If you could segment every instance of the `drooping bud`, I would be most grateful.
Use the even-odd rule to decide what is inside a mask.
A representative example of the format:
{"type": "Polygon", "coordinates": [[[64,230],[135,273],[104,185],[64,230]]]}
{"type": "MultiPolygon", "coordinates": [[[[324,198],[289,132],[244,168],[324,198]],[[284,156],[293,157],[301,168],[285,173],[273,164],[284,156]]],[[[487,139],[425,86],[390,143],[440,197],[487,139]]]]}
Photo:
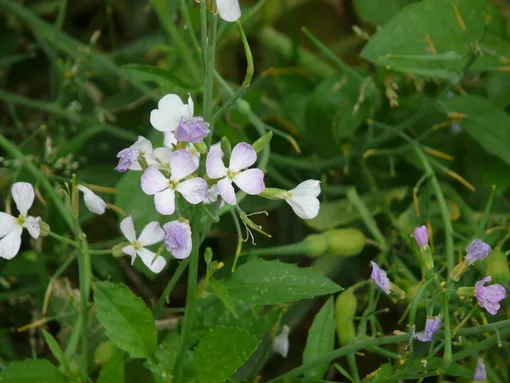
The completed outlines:
{"type": "Polygon", "coordinates": [[[50,226],[45,222],[41,220],[39,220],[39,224],[40,236],[45,237],[49,235],[50,230],[50,226]]]}
{"type": "Polygon", "coordinates": [[[371,274],[371,278],[374,282],[381,290],[387,294],[391,294],[395,295],[399,299],[404,299],[406,296],[405,292],[399,287],[390,281],[388,277],[386,272],[378,266],[375,262],[371,261],[373,269],[371,274]]]}
{"type": "Polygon", "coordinates": [[[479,239],[475,239],[467,246],[466,251],[466,257],[461,263],[457,264],[455,268],[451,271],[450,278],[454,281],[458,281],[460,278],[468,269],[475,261],[484,259],[488,256],[491,251],[491,247],[487,244],[479,239]]]}

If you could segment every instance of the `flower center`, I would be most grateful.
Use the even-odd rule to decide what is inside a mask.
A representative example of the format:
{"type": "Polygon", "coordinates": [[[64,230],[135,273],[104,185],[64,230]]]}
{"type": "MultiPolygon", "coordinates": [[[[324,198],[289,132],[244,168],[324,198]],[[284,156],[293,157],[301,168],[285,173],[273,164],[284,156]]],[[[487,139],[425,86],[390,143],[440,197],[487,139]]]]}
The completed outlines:
{"type": "Polygon", "coordinates": [[[234,180],[232,179],[241,173],[239,172],[233,171],[229,169],[227,172],[227,176],[230,180],[234,180]]]}
{"type": "Polygon", "coordinates": [[[137,250],[141,249],[142,247],[143,249],[143,245],[137,240],[136,239],[133,243],[134,248],[137,250]]]}
{"type": "Polygon", "coordinates": [[[169,179],[168,182],[169,186],[171,189],[175,189],[179,184],[179,182],[180,181],[176,180],[169,179]]]}
{"type": "Polygon", "coordinates": [[[26,221],[26,217],[22,215],[19,215],[17,219],[16,220],[18,224],[22,226],[26,221]]]}

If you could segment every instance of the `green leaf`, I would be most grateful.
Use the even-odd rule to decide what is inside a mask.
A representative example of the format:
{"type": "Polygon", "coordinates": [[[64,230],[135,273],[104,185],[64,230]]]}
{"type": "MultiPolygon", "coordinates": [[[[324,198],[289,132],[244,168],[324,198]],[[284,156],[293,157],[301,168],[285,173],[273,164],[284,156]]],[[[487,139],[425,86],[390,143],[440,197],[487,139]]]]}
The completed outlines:
{"type": "Polygon", "coordinates": [[[376,25],[383,26],[387,22],[395,15],[399,12],[401,8],[417,0],[355,0],[355,7],[360,17],[366,21],[376,25]]]}
{"type": "Polygon", "coordinates": [[[236,316],[236,314],[234,302],[224,284],[217,280],[211,279],[209,285],[214,293],[217,297],[234,316],[236,316]]]}
{"type": "MultiPolygon", "coordinates": [[[[388,68],[420,76],[438,78],[454,83],[458,81],[470,57],[471,45],[479,40],[484,33],[486,12],[488,4],[486,0],[425,0],[406,7],[388,22],[385,26],[372,37],[362,51],[362,56],[373,63],[388,68]],[[456,17],[453,5],[457,8],[467,29],[467,33],[462,29],[456,17]],[[440,56],[449,52],[456,52],[459,60],[452,60],[453,55],[440,56]],[[430,60],[424,60],[422,55],[430,55],[430,60]],[[412,58],[414,54],[422,58],[412,58]],[[432,42],[433,48],[429,45],[428,40],[432,42]],[[433,54],[432,49],[436,51],[437,55],[433,54]],[[408,58],[401,56],[408,54],[408,58]]],[[[483,43],[484,51],[498,53],[493,55],[485,54],[473,63],[473,68],[500,67],[499,57],[506,56],[510,53],[510,44],[502,39],[503,34],[501,17],[495,7],[489,6],[492,18],[487,30],[483,43]]]]}
{"type": "Polygon", "coordinates": [[[3,383],[64,383],[69,381],[64,375],[60,373],[56,367],[46,360],[38,359],[28,359],[21,362],[13,362],[7,365],[7,366],[4,370],[0,372],[0,381],[3,383]]]}
{"type": "Polygon", "coordinates": [[[441,103],[447,113],[454,112],[463,114],[467,116],[459,123],[462,129],[484,148],[487,152],[499,157],[506,163],[510,165],[510,129],[510,118],[506,112],[493,105],[493,103],[482,97],[474,95],[470,95],[463,97],[455,97],[444,100],[441,103]]]}
{"type": "Polygon", "coordinates": [[[129,353],[134,358],[147,358],[153,353],[157,345],[157,332],[154,318],[151,312],[140,298],[134,295],[127,286],[120,284],[116,284],[109,282],[97,282],[94,296],[97,312],[97,317],[99,321],[104,327],[109,338],[121,349],[129,353]]]}
{"type": "MultiPolygon", "coordinates": [[[[335,329],[334,306],[333,297],[330,297],[315,317],[313,322],[309,330],[306,345],[303,354],[303,364],[311,362],[315,359],[333,350],[335,341],[335,329]]],[[[322,378],[326,372],[329,366],[329,362],[323,365],[317,365],[313,368],[307,371],[304,375],[311,377],[322,378]]]]}
{"type": "Polygon", "coordinates": [[[194,352],[194,359],[199,382],[204,383],[220,383],[235,373],[248,359],[255,351],[259,343],[258,339],[249,333],[235,328],[220,327],[205,334],[200,341],[194,352]]]}
{"type": "Polygon", "coordinates": [[[137,80],[143,82],[155,82],[160,88],[164,88],[166,92],[183,93],[196,91],[196,89],[180,80],[177,76],[173,75],[169,70],[156,67],[152,65],[140,64],[128,64],[121,67],[128,72],[137,80]]]}
{"type": "Polygon", "coordinates": [[[45,330],[43,330],[43,335],[45,340],[53,355],[57,360],[64,368],[66,372],[66,373],[70,373],[69,364],[69,363],[62,350],[60,346],[53,336],[45,330]]]}
{"type": "Polygon", "coordinates": [[[117,349],[113,352],[111,359],[104,365],[99,374],[98,378],[97,383],[125,383],[125,364],[124,353],[117,349]]]}
{"type": "Polygon", "coordinates": [[[277,260],[271,261],[267,261],[260,259],[255,259],[239,267],[233,274],[231,278],[225,285],[229,291],[231,296],[241,299],[249,304],[256,305],[275,305],[286,302],[291,302],[327,294],[332,294],[341,290],[341,287],[329,279],[317,273],[310,268],[299,268],[295,265],[291,264],[283,263],[277,260]]]}
{"type": "MultiPolygon", "coordinates": [[[[361,218],[357,209],[352,205],[348,199],[340,199],[335,201],[322,202],[318,216],[314,219],[305,221],[308,226],[317,231],[325,231],[340,226],[344,226],[352,222],[361,218]]],[[[363,195],[361,199],[374,217],[377,214],[394,199],[401,200],[407,196],[407,187],[384,191],[380,191],[363,195]]]]}

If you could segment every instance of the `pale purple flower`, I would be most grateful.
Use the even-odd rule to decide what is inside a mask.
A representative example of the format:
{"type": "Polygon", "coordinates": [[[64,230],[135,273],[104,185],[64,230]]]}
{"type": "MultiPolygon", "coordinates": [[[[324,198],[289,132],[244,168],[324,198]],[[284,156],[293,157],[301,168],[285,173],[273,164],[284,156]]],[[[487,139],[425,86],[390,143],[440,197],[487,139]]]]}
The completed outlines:
{"type": "Polygon", "coordinates": [[[119,158],[119,162],[118,166],[113,169],[119,172],[124,172],[128,170],[143,170],[138,161],[139,157],[142,152],[146,160],[149,165],[153,164],[152,156],[153,150],[152,143],[148,140],[142,136],[139,136],[137,141],[132,145],[128,148],[122,150],[117,154],[117,158],[119,158]]]}
{"type": "Polygon", "coordinates": [[[257,154],[249,144],[243,142],[236,145],[232,151],[228,168],[225,167],[222,160],[223,154],[221,149],[210,150],[206,162],[207,175],[212,179],[220,179],[217,184],[222,199],[227,203],[232,205],[236,205],[236,198],[234,189],[231,182],[233,182],[242,190],[248,194],[252,195],[256,195],[262,192],[265,187],[264,182],[264,173],[259,169],[249,169],[242,171],[255,163],[257,158],[257,154]]]}
{"type": "Polygon", "coordinates": [[[371,262],[373,269],[371,275],[372,280],[373,280],[378,287],[387,294],[390,294],[391,290],[391,283],[387,275],[386,271],[385,271],[378,266],[375,262],[371,261],[371,262]]]}
{"type": "Polygon", "coordinates": [[[149,223],[145,227],[137,239],[132,217],[130,215],[121,221],[120,226],[122,233],[131,244],[122,248],[122,252],[131,256],[131,264],[133,264],[138,255],[142,261],[152,272],[157,273],[162,271],[166,264],[165,259],[161,256],[157,256],[157,259],[155,253],[145,248],[147,246],[153,245],[162,241],[165,234],[161,228],[159,223],[155,221],[149,223]]]}
{"type": "Polygon", "coordinates": [[[482,358],[478,359],[477,364],[475,369],[474,378],[473,376],[474,381],[485,381],[487,380],[487,376],[485,364],[484,363],[482,358]]]}
{"type": "Polygon", "coordinates": [[[175,210],[175,191],[179,192],[190,204],[198,204],[204,200],[207,188],[207,182],[200,177],[196,177],[182,181],[181,180],[194,172],[198,168],[191,154],[185,150],[179,150],[172,153],[170,157],[170,178],[165,177],[156,167],[149,167],[142,176],[141,181],[142,190],[149,195],[154,195],[155,206],[157,211],[161,214],[168,215],[173,214],[175,210]]]}
{"type": "Polygon", "coordinates": [[[506,298],[506,291],[504,287],[498,284],[491,285],[486,287],[485,284],[493,279],[490,275],[475,283],[475,293],[477,300],[481,307],[485,308],[488,313],[492,315],[496,315],[500,307],[499,302],[506,298]]]}
{"type": "Polygon", "coordinates": [[[487,257],[491,250],[491,246],[482,241],[478,239],[474,239],[466,248],[467,255],[466,253],[465,261],[468,266],[472,265],[476,261],[481,260],[487,257]]]}
{"type": "Polygon", "coordinates": [[[33,187],[30,183],[22,182],[18,182],[12,185],[11,190],[12,197],[20,214],[17,218],[6,213],[0,211],[0,257],[8,260],[16,256],[19,251],[21,244],[21,238],[24,227],[34,239],[39,238],[40,232],[39,222],[42,218],[38,217],[27,216],[28,211],[31,207],[35,199],[35,195],[33,187]]]}
{"type": "Polygon", "coordinates": [[[418,227],[415,228],[414,233],[414,237],[416,242],[421,249],[422,249],[428,246],[428,239],[429,235],[427,227],[425,225],[418,227]]]}
{"type": "Polygon", "coordinates": [[[433,336],[438,329],[439,329],[441,321],[439,317],[440,316],[436,316],[432,318],[427,318],[424,331],[416,333],[413,337],[417,339],[422,342],[428,342],[432,340],[433,336]]]}
{"type": "Polygon", "coordinates": [[[198,143],[202,141],[210,132],[209,127],[211,125],[200,117],[195,117],[188,120],[181,121],[174,133],[175,139],[178,141],[183,142],[198,143]]]}
{"type": "Polygon", "coordinates": [[[298,185],[293,189],[287,191],[284,195],[285,200],[291,207],[296,214],[298,216],[303,219],[313,219],[318,215],[320,207],[320,203],[317,197],[318,197],[321,191],[320,185],[320,181],[314,180],[306,180],[298,185]]]}
{"type": "Polygon", "coordinates": [[[191,253],[192,247],[191,229],[189,224],[184,222],[176,221],[166,223],[163,227],[165,234],[164,240],[167,249],[175,258],[180,259],[184,259],[188,257],[191,253]]]}

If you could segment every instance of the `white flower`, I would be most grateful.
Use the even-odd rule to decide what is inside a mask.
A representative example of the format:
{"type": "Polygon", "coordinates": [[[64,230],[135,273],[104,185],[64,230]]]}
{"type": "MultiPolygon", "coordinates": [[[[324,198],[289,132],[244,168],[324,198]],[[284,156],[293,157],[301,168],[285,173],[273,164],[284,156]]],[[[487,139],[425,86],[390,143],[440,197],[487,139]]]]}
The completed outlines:
{"type": "Polygon", "coordinates": [[[34,239],[38,238],[40,234],[40,229],[39,225],[40,217],[35,217],[27,216],[28,211],[32,205],[35,197],[35,193],[31,184],[24,182],[18,182],[12,185],[11,192],[13,199],[20,214],[17,218],[6,213],[0,212],[0,258],[11,259],[17,254],[20,248],[23,228],[25,228],[34,239]]]}
{"type": "Polygon", "coordinates": [[[105,213],[106,207],[106,202],[102,198],[97,195],[90,189],[82,185],[78,185],[78,189],[83,192],[85,204],[90,211],[95,214],[101,215],[105,213]]]}
{"type": "Polygon", "coordinates": [[[150,123],[155,129],[164,133],[164,145],[170,149],[177,141],[174,136],[174,132],[178,127],[180,122],[189,120],[193,118],[194,110],[194,104],[191,95],[189,95],[188,104],[184,104],[179,96],[175,94],[166,94],[158,103],[158,109],[151,110],[150,119],[150,123]]]}
{"type": "Polygon", "coordinates": [[[320,208],[320,203],[317,197],[321,193],[320,185],[320,181],[314,180],[306,180],[294,188],[286,192],[284,197],[286,201],[292,208],[296,215],[303,219],[312,219],[317,216],[320,208]]]}
{"type": "Polygon", "coordinates": [[[121,249],[126,254],[131,255],[133,264],[137,255],[139,256],[142,261],[152,272],[157,273],[162,271],[166,264],[166,261],[162,256],[158,256],[155,260],[155,253],[145,248],[145,246],[149,246],[161,242],[164,238],[165,234],[159,223],[155,221],[147,224],[137,239],[132,217],[129,216],[121,221],[120,226],[122,232],[126,238],[131,244],[121,249]]]}
{"type": "Polygon", "coordinates": [[[239,3],[239,0],[216,0],[218,10],[220,17],[224,20],[228,22],[234,22],[238,20],[241,16],[241,11],[239,3]]]}
{"type": "Polygon", "coordinates": [[[253,195],[260,194],[264,189],[264,173],[259,169],[252,169],[242,170],[251,166],[256,162],[257,156],[256,151],[248,144],[243,142],[236,145],[232,151],[228,169],[223,165],[223,154],[220,148],[209,151],[206,162],[206,167],[207,175],[212,179],[222,178],[217,183],[219,192],[223,200],[227,203],[233,205],[237,204],[236,197],[232,182],[233,182],[242,190],[248,194],[253,195]]]}
{"type": "Polygon", "coordinates": [[[282,330],[281,333],[274,338],[272,346],[274,351],[278,353],[283,357],[286,358],[288,354],[289,346],[289,336],[290,328],[286,325],[284,325],[282,330]]]}
{"type": "Polygon", "coordinates": [[[117,154],[117,158],[119,158],[119,165],[114,169],[120,172],[124,172],[128,170],[142,170],[142,168],[138,161],[140,154],[143,154],[149,166],[154,164],[154,160],[152,158],[153,150],[152,143],[148,140],[142,136],[139,136],[137,141],[132,145],[128,148],[122,150],[117,154]]]}

